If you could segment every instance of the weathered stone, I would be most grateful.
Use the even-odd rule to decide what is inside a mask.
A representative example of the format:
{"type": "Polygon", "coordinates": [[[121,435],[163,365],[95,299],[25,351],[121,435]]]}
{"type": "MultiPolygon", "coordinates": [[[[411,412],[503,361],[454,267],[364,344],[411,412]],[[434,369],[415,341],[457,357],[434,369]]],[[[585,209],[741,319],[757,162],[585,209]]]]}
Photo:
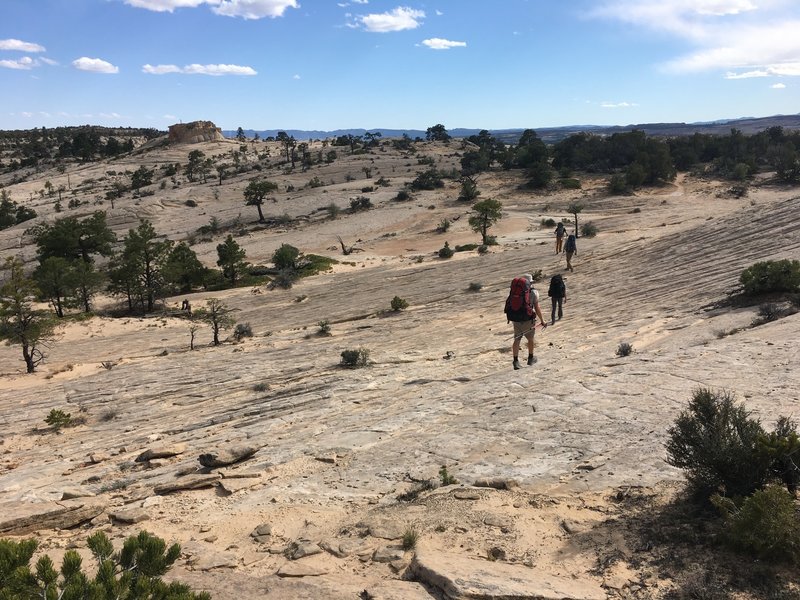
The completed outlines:
{"type": "Polygon", "coordinates": [[[317,563],[313,564],[303,561],[292,561],[280,567],[276,574],[281,577],[308,577],[326,575],[329,571],[327,568],[317,563]]]}
{"type": "Polygon", "coordinates": [[[132,524],[147,520],[150,518],[149,514],[141,508],[131,507],[133,508],[126,508],[114,510],[109,512],[109,516],[112,520],[127,524],[132,524]]]}
{"type": "Polygon", "coordinates": [[[272,532],[272,528],[270,524],[261,524],[256,527],[250,534],[251,537],[256,538],[262,536],[271,536],[272,532]]]}
{"type": "Polygon", "coordinates": [[[69,529],[94,518],[103,512],[104,508],[100,503],[86,503],[79,500],[69,500],[57,504],[53,502],[31,503],[17,502],[0,504],[0,534],[17,535],[23,535],[41,529],[69,529]]]}
{"type": "Polygon", "coordinates": [[[198,489],[206,487],[211,487],[217,484],[220,479],[219,474],[207,474],[203,475],[190,475],[182,478],[175,482],[156,486],[153,490],[155,494],[164,495],[178,491],[185,490],[198,489]]]}
{"type": "Polygon", "coordinates": [[[293,560],[297,560],[309,556],[322,553],[323,549],[316,543],[308,541],[301,541],[293,544],[289,557],[293,560]]]}
{"type": "Polygon", "coordinates": [[[519,487],[519,482],[511,478],[496,477],[492,478],[480,478],[476,479],[473,485],[476,487],[482,487],[498,489],[506,489],[508,490],[519,487]]]}
{"type": "Polygon", "coordinates": [[[484,524],[494,527],[501,528],[510,528],[513,524],[511,520],[504,516],[498,515],[487,515],[484,519],[484,524]]]}
{"type": "Polygon", "coordinates": [[[454,498],[462,500],[478,500],[482,498],[481,492],[474,490],[464,489],[460,489],[456,490],[452,494],[454,498]]]}
{"type": "Polygon", "coordinates": [[[108,453],[102,452],[93,452],[88,457],[90,463],[95,464],[109,460],[112,457],[108,453]]]}
{"type": "Polygon", "coordinates": [[[95,497],[96,494],[88,490],[81,488],[70,488],[62,491],[61,496],[61,500],[66,500],[89,497],[95,497]]]}
{"type": "Polygon", "coordinates": [[[135,460],[137,462],[145,462],[157,459],[174,457],[183,453],[186,451],[186,443],[178,443],[173,445],[152,448],[145,451],[138,456],[135,460]]]}
{"type": "Polygon", "coordinates": [[[182,552],[188,556],[187,563],[191,565],[197,570],[206,571],[218,568],[235,568],[239,562],[237,556],[229,552],[221,552],[216,550],[210,546],[196,542],[190,542],[182,546],[182,552]]]}
{"type": "Polygon", "coordinates": [[[606,464],[607,460],[603,457],[596,457],[575,466],[575,470],[584,471],[591,471],[596,469],[606,464]]]}
{"type": "Polygon", "coordinates": [[[235,447],[225,448],[200,455],[198,459],[201,465],[211,468],[222,467],[239,462],[251,457],[257,452],[258,448],[249,446],[239,446],[235,447]]]}
{"type": "Polygon", "coordinates": [[[368,586],[366,590],[372,600],[432,600],[432,596],[421,583],[393,580],[387,580],[368,586]]]}
{"type": "Polygon", "coordinates": [[[388,563],[404,559],[405,553],[402,548],[395,546],[384,546],[375,550],[372,557],[373,562],[388,563]]]}
{"type": "Polygon", "coordinates": [[[472,559],[453,554],[418,550],[409,568],[415,579],[439,590],[448,598],[483,600],[496,600],[513,598],[519,600],[605,600],[607,596],[601,585],[587,578],[581,581],[539,573],[534,569],[510,564],[472,559]]]}
{"type": "Polygon", "coordinates": [[[347,539],[342,540],[334,540],[324,541],[319,544],[322,548],[337,558],[343,558],[355,554],[364,554],[369,555],[373,552],[374,547],[363,540],[347,539]]]}
{"type": "Polygon", "coordinates": [[[169,126],[169,141],[172,143],[188,143],[186,144],[214,141],[219,141],[225,139],[220,128],[216,127],[215,123],[208,121],[193,121],[195,122],[175,124],[169,126]]]}
{"type": "Polygon", "coordinates": [[[573,534],[578,533],[585,530],[586,527],[574,521],[565,519],[560,522],[561,527],[567,534],[573,534]]]}
{"type": "Polygon", "coordinates": [[[368,528],[369,534],[373,537],[390,540],[393,540],[402,538],[405,532],[406,527],[405,523],[382,520],[368,524],[368,528]]]}

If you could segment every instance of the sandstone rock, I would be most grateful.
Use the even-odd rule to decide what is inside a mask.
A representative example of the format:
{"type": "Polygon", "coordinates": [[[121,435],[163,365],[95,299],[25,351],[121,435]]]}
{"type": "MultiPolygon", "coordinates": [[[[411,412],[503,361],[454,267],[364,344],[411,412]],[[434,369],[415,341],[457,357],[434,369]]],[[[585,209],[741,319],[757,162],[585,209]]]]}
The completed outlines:
{"type": "Polygon", "coordinates": [[[188,556],[187,563],[196,569],[202,571],[207,571],[219,568],[235,568],[238,564],[238,557],[232,553],[228,552],[221,552],[208,545],[195,542],[190,542],[182,546],[182,553],[188,556]]]}
{"type": "Polygon", "coordinates": [[[270,540],[272,532],[272,528],[270,524],[261,524],[254,529],[249,535],[256,541],[260,543],[265,543],[270,540]]]}
{"type": "Polygon", "coordinates": [[[198,489],[206,487],[211,487],[217,484],[220,479],[219,474],[209,474],[205,475],[190,475],[182,478],[175,482],[156,486],[153,493],[160,495],[164,495],[183,490],[198,489]]]}
{"type": "Polygon", "coordinates": [[[565,519],[560,522],[561,527],[567,534],[573,534],[578,533],[586,529],[586,527],[572,520],[565,519]]]}
{"type": "Polygon", "coordinates": [[[330,454],[320,455],[314,456],[315,460],[331,464],[337,464],[337,457],[335,453],[330,454]]]}
{"type": "Polygon", "coordinates": [[[169,446],[162,446],[149,449],[140,454],[135,460],[137,462],[146,462],[156,459],[173,457],[181,454],[186,451],[186,443],[179,443],[169,446]]]}
{"type": "Polygon", "coordinates": [[[368,528],[369,534],[373,537],[390,540],[393,540],[402,538],[405,532],[406,527],[405,523],[383,520],[368,523],[368,528]]]}
{"type": "Polygon", "coordinates": [[[322,548],[337,558],[344,558],[348,556],[356,554],[366,555],[370,555],[374,550],[373,546],[362,540],[348,539],[336,540],[324,541],[319,544],[322,548]]]}
{"type": "Polygon", "coordinates": [[[219,141],[225,139],[220,128],[216,127],[215,123],[208,121],[193,121],[195,122],[176,124],[169,126],[169,141],[172,143],[188,143],[186,144],[214,141],[219,141]]]}
{"type": "Polygon", "coordinates": [[[402,560],[406,554],[402,548],[395,546],[384,546],[375,550],[372,557],[372,561],[383,563],[390,563],[396,561],[402,560]]]}
{"type": "Polygon", "coordinates": [[[372,600],[432,600],[432,597],[422,584],[415,582],[411,582],[392,580],[387,580],[367,587],[366,590],[372,600]]]}
{"type": "Polygon", "coordinates": [[[328,573],[328,569],[318,564],[312,564],[305,561],[294,561],[284,565],[277,571],[277,575],[281,577],[311,577],[324,575],[328,573]]]}
{"type": "Polygon", "coordinates": [[[141,508],[131,507],[133,508],[126,508],[114,510],[109,512],[110,519],[126,524],[132,524],[147,520],[150,518],[149,514],[141,508]]]}
{"type": "Polygon", "coordinates": [[[452,494],[454,498],[462,500],[478,500],[482,498],[482,496],[480,492],[476,490],[462,489],[456,490],[452,494]]]}
{"type": "Polygon", "coordinates": [[[200,455],[198,459],[201,465],[211,468],[227,466],[244,460],[251,457],[257,452],[258,448],[249,446],[240,446],[236,447],[225,448],[200,455]]]}
{"type": "Polygon", "coordinates": [[[323,549],[316,543],[305,540],[298,541],[290,546],[289,558],[296,560],[309,556],[322,553],[323,549]]]}
{"type": "Polygon", "coordinates": [[[91,454],[90,454],[88,458],[90,463],[95,464],[109,460],[111,458],[109,454],[104,452],[96,452],[91,454]]]}
{"type": "Polygon", "coordinates": [[[519,482],[512,478],[494,477],[496,478],[480,478],[476,479],[473,485],[476,487],[484,487],[498,489],[511,489],[519,487],[519,482]]]}
{"type": "Polygon", "coordinates": [[[224,477],[219,481],[219,485],[227,494],[232,494],[244,490],[249,489],[259,484],[260,482],[256,480],[248,478],[230,478],[224,477]]]}
{"type": "Polygon", "coordinates": [[[66,500],[89,497],[95,497],[95,493],[85,489],[81,488],[70,488],[62,491],[61,496],[61,500],[66,500]]]}
{"type": "Polygon", "coordinates": [[[508,528],[512,527],[513,523],[511,520],[504,516],[500,515],[489,515],[484,518],[484,524],[494,527],[501,528],[508,528]]]}
{"type": "Polygon", "coordinates": [[[24,535],[40,529],[68,529],[95,518],[103,512],[104,507],[97,503],[87,503],[77,500],[69,500],[57,504],[53,502],[31,503],[16,502],[0,504],[0,534],[15,535],[24,535]]]}
{"type": "Polygon", "coordinates": [[[605,600],[607,596],[601,585],[589,580],[580,581],[537,573],[535,569],[510,564],[472,559],[453,554],[418,550],[409,568],[415,579],[439,590],[448,598],[484,600],[496,600],[512,598],[518,600],[605,600]]]}

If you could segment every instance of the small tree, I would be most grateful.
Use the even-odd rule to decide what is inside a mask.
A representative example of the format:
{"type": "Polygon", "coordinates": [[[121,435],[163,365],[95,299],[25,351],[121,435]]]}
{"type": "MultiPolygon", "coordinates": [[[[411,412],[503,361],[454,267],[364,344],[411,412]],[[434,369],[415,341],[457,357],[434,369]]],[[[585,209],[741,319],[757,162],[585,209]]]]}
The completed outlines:
{"type": "Polygon", "coordinates": [[[298,262],[301,256],[301,253],[299,249],[289,244],[282,244],[273,254],[272,261],[277,269],[282,270],[286,270],[297,271],[298,267],[298,262]]]}
{"type": "Polygon", "coordinates": [[[461,181],[461,190],[458,199],[460,201],[474,201],[481,193],[478,189],[476,180],[472,177],[468,176],[464,176],[461,181]]]}
{"type": "Polygon", "coordinates": [[[4,270],[9,274],[0,288],[0,338],[21,346],[27,373],[34,373],[35,369],[46,357],[43,350],[55,341],[56,322],[51,313],[34,309],[31,304],[38,292],[33,281],[24,275],[22,262],[16,258],[10,257],[6,259],[4,270]]]}
{"type": "Polygon", "coordinates": [[[273,182],[252,180],[244,191],[245,205],[253,205],[257,207],[259,218],[259,222],[264,222],[264,218],[262,208],[264,201],[268,194],[278,189],[278,185],[273,182]]]}
{"type": "Polygon", "coordinates": [[[567,208],[567,212],[573,215],[574,221],[574,233],[576,237],[579,237],[578,214],[582,212],[584,208],[583,204],[576,202],[571,202],[567,208]]]}
{"type": "Polygon", "coordinates": [[[784,259],[777,261],[766,261],[758,262],[745,269],[740,276],[740,281],[743,286],[745,294],[754,295],[769,293],[790,292],[800,291],[800,261],[784,259]]]}
{"type": "Polygon", "coordinates": [[[473,231],[481,234],[483,244],[489,244],[488,229],[502,217],[502,204],[496,200],[488,199],[475,203],[472,207],[474,214],[468,218],[468,222],[473,231]]]}
{"type": "Polygon", "coordinates": [[[212,341],[214,346],[220,345],[219,334],[222,329],[228,329],[234,325],[235,320],[232,314],[238,309],[232,309],[228,307],[220,300],[215,298],[207,299],[207,305],[206,307],[195,310],[193,317],[208,324],[212,328],[213,339],[212,341]]]}
{"type": "Polygon", "coordinates": [[[246,263],[244,260],[246,256],[245,250],[240,247],[230,233],[222,244],[217,245],[217,250],[218,256],[217,265],[221,267],[224,277],[230,280],[231,285],[234,285],[246,268],[246,263]]]}

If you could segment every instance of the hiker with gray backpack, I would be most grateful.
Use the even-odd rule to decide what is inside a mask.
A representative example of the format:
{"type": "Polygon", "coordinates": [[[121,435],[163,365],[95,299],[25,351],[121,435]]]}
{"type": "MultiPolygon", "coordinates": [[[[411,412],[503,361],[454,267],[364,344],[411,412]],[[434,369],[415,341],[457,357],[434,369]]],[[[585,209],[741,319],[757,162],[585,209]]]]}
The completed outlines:
{"type": "Polygon", "coordinates": [[[508,320],[514,324],[514,340],[512,345],[513,367],[516,371],[521,368],[518,356],[522,337],[527,337],[528,353],[527,365],[533,365],[536,361],[534,355],[534,338],[536,323],[535,318],[539,318],[542,328],[547,326],[542,314],[539,304],[539,293],[532,287],[533,279],[531,274],[524,274],[523,276],[514,278],[511,283],[511,289],[506,301],[504,310],[508,320]]]}

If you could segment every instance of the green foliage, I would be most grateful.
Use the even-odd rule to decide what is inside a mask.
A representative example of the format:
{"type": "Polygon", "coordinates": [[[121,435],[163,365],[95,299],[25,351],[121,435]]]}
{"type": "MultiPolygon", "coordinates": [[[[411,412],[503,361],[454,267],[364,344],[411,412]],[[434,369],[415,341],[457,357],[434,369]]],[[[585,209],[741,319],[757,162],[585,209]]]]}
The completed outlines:
{"type": "Polygon", "coordinates": [[[37,245],[37,256],[40,261],[51,256],[61,257],[70,260],[79,258],[87,262],[93,262],[93,255],[111,256],[112,252],[112,246],[116,241],[116,236],[107,226],[105,212],[97,211],[89,217],[79,221],[76,217],[68,217],[56,220],[52,225],[44,225],[38,226],[33,229],[34,238],[37,245]]]}
{"type": "Polygon", "coordinates": [[[373,206],[370,198],[365,196],[360,196],[350,200],[350,208],[352,212],[356,212],[366,210],[373,208],[373,206]]]}
{"type": "Polygon", "coordinates": [[[14,225],[36,217],[36,212],[32,209],[22,206],[11,200],[9,193],[5,190],[0,190],[0,230],[10,227],[14,225]]]}
{"type": "Polygon", "coordinates": [[[448,218],[443,218],[440,222],[436,229],[437,233],[445,233],[450,230],[451,222],[448,218]]]}
{"type": "Polygon", "coordinates": [[[444,182],[442,176],[434,167],[418,174],[417,176],[408,186],[413,190],[433,190],[444,187],[444,182]]]}
{"type": "Polygon", "coordinates": [[[297,270],[301,253],[299,249],[289,244],[282,244],[273,254],[272,261],[277,269],[286,269],[297,270]]]}
{"type": "Polygon", "coordinates": [[[800,485],[800,443],[800,439],[798,435],[796,422],[790,418],[781,415],[778,420],[774,431],[760,439],[758,443],[758,451],[770,460],[770,470],[774,476],[785,484],[788,491],[794,495],[800,485]]]}
{"type": "Polygon", "coordinates": [[[723,514],[726,520],[725,539],[731,546],[763,560],[788,562],[796,564],[800,561],[800,521],[797,517],[793,495],[778,486],[768,486],[762,490],[758,490],[742,501],[740,506],[730,499],[719,496],[712,497],[712,502],[723,514]]]}
{"type": "Polygon", "coordinates": [[[450,248],[449,244],[446,240],[444,245],[438,252],[438,256],[441,258],[447,259],[452,257],[454,253],[454,249],[450,248]]]}
{"type": "Polygon", "coordinates": [[[390,305],[392,310],[393,311],[397,312],[405,310],[409,305],[409,304],[406,300],[399,297],[400,296],[395,296],[391,301],[390,305]]]}
{"type": "Polygon", "coordinates": [[[682,412],[669,431],[669,440],[666,445],[668,463],[685,470],[687,479],[691,489],[698,497],[707,498],[721,489],[729,497],[746,496],[765,485],[770,467],[770,459],[758,450],[759,441],[764,439],[765,433],[758,421],[750,418],[750,413],[727,392],[717,393],[701,387],[695,391],[686,411],[682,412]]]}
{"type": "Polygon", "coordinates": [[[324,186],[325,185],[323,181],[317,176],[315,176],[307,183],[307,187],[311,188],[315,188],[324,186]]]}
{"type": "Polygon", "coordinates": [[[752,295],[783,292],[791,293],[800,291],[800,261],[786,259],[782,260],[758,262],[745,269],[740,276],[740,282],[743,286],[745,294],[752,295]]]}
{"type": "Polygon", "coordinates": [[[408,191],[404,190],[400,190],[397,194],[394,199],[397,201],[406,201],[411,200],[411,196],[408,191]]]}
{"type": "Polygon", "coordinates": [[[221,267],[224,277],[229,280],[231,285],[235,285],[237,281],[247,269],[247,264],[245,260],[246,252],[233,238],[230,233],[226,238],[223,243],[217,245],[217,252],[218,256],[217,265],[221,267]]]}
{"type": "Polygon", "coordinates": [[[232,335],[237,342],[241,342],[244,338],[253,337],[252,327],[248,322],[236,324],[232,335]]]}
{"type": "Polygon", "coordinates": [[[559,183],[563,189],[579,189],[582,187],[579,179],[575,178],[566,177],[562,177],[559,181],[559,183]]]}
{"type": "Polygon", "coordinates": [[[461,189],[458,198],[459,201],[472,202],[481,194],[477,187],[477,183],[472,177],[464,176],[461,181],[461,189]]]}
{"type": "Polygon", "coordinates": [[[366,367],[369,363],[369,349],[363,348],[345,350],[341,352],[341,365],[348,368],[366,367]]]}
{"type": "Polygon", "coordinates": [[[444,465],[440,467],[439,474],[440,481],[442,486],[457,484],[458,480],[448,472],[447,467],[444,465]]]}
{"type": "Polygon", "coordinates": [[[135,171],[134,171],[131,177],[131,189],[137,190],[152,183],[154,174],[154,170],[147,169],[145,166],[141,166],[135,171]]]}
{"type": "Polygon", "coordinates": [[[481,234],[483,244],[489,244],[488,235],[488,229],[502,217],[502,205],[499,201],[492,199],[487,199],[476,203],[472,207],[473,214],[469,217],[468,222],[472,230],[481,234]]]}
{"type": "Polygon", "coordinates": [[[196,254],[185,242],[181,242],[172,248],[162,267],[162,272],[165,283],[175,291],[182,293],[188,292],[204,283],[208,274],[208,270],[199,260],[196,254]]]}
{"type": "Polygon", "coordinates": [[[66,413],[59,409],[52,409],[45,419],[45,422],[56,431],[58,431],[62,428],[71,426],[74,423],[70,413],[66,413]]]}
{"type": "Polygon", "coordinates": [[[440,124],[435,125],[427,128],[426,133],[426,140],[431,141],[449,141],[451,138],[444,125],[440,124]]]}
{"type": "Polygon", "coordinates": [[[259,216],[259,222],[264,222],[264,217],[262,207],[268,194],[278,189],[278,185],[273,182],[267,181],[251,180],[243,193],[246,205],[251,205],[256,206],[259,216]]]}
{"type": "Polygon", "coordinates": [[[596,236],[598,229],[596,225],[593,222],[589,221],[582,224],[580,228],[581,236],[589,238],[596,236]]]}
{"type": "Polygon", "coordinates": [[[480,247],[479,244],[471,243],[470,244],[456,245],[454,248],[455,252],[462,252],[471,251],[475,250],[480,247]]]}
{"type": "Polygon", "coordinates": [[[626,357],[630,355],[634,351],[633,346],[627,342],[623,342],[619,344],[615,354],[619,357],[626,357]]]}
{"type": "Polygon", "coordinates": [[[544,227],[552,227],[556,225],[556,221],[554,219],[550,218],[545,218],[541,220],[541,225],[544,227]]]}
{"type": "Polygon", "coordinates": [[[74,550],[68,550],[64,555],[60,570],[56,570],[49,555],[42,555],[31,570],[30,562],[38,544],[33,540],[14,541],[0,538],[0,600],[31,600],[44,598],[48,600],[108,600],[122,598],[129,600],[211,600],[208,593],[195,594],[186,585],[175,582],[167,584],[161,578],[180,556],[180,547],[177,543],[167,548],[163,540],[142,530],[138,535],[127,538],[121,551],[115,553],[112,544],[104,532],[98,532],[88,538],[87,544],[98,564],[97,571],[92,578],[83,572],[81,556],[74,550]]]}
{"type": "Polygon", "coordinates": [[[479,282],[471,282],[468,287],[468,290],[472,292],[476,292],[480,291],[483,287],[483,284],[479,282]]]}
{"type": "Polygon", "coordinates": [[[333,220],[337,218],[341,212],[341,208],[336,204],[332,202],[323,209],[327,212],[327,217],[333,220]]]}
{"type": "Polygon", "coordinates": [[[232,327],[235,321],[232,315],[237,309],[232,309],[228,307],[220,300],[216,298],[211,298],[206,301],[207,305],[194,311],[192,318],[208,324],[211,328],[213,337],[212,342],[215,347],[220,344],[219,336],[220,330],[232,327]]]}
{"type": "Polygon", "coordinates": [[[331,335],[331,325],[329,320],[325,319],[320,321],[317,323],[318,329],[318,334],[321,336],[327,336],[331,335]]]}
{"type": "Polygon", "coordinates": [[[407,529],[406,529],[402,537],[402,541],[401,545],[403,550],[410,551],[416,548],[418,542],[419,536],[417,530],[412,527],[407,529]]]}
{"type": "Polygon", "coordinates": [[[608,189],[609,193],[614,194],[622,194],[628,192],[628,185],[625,176],[618,174],[613,174],[609,180],[608,185],[608,189]]]}

